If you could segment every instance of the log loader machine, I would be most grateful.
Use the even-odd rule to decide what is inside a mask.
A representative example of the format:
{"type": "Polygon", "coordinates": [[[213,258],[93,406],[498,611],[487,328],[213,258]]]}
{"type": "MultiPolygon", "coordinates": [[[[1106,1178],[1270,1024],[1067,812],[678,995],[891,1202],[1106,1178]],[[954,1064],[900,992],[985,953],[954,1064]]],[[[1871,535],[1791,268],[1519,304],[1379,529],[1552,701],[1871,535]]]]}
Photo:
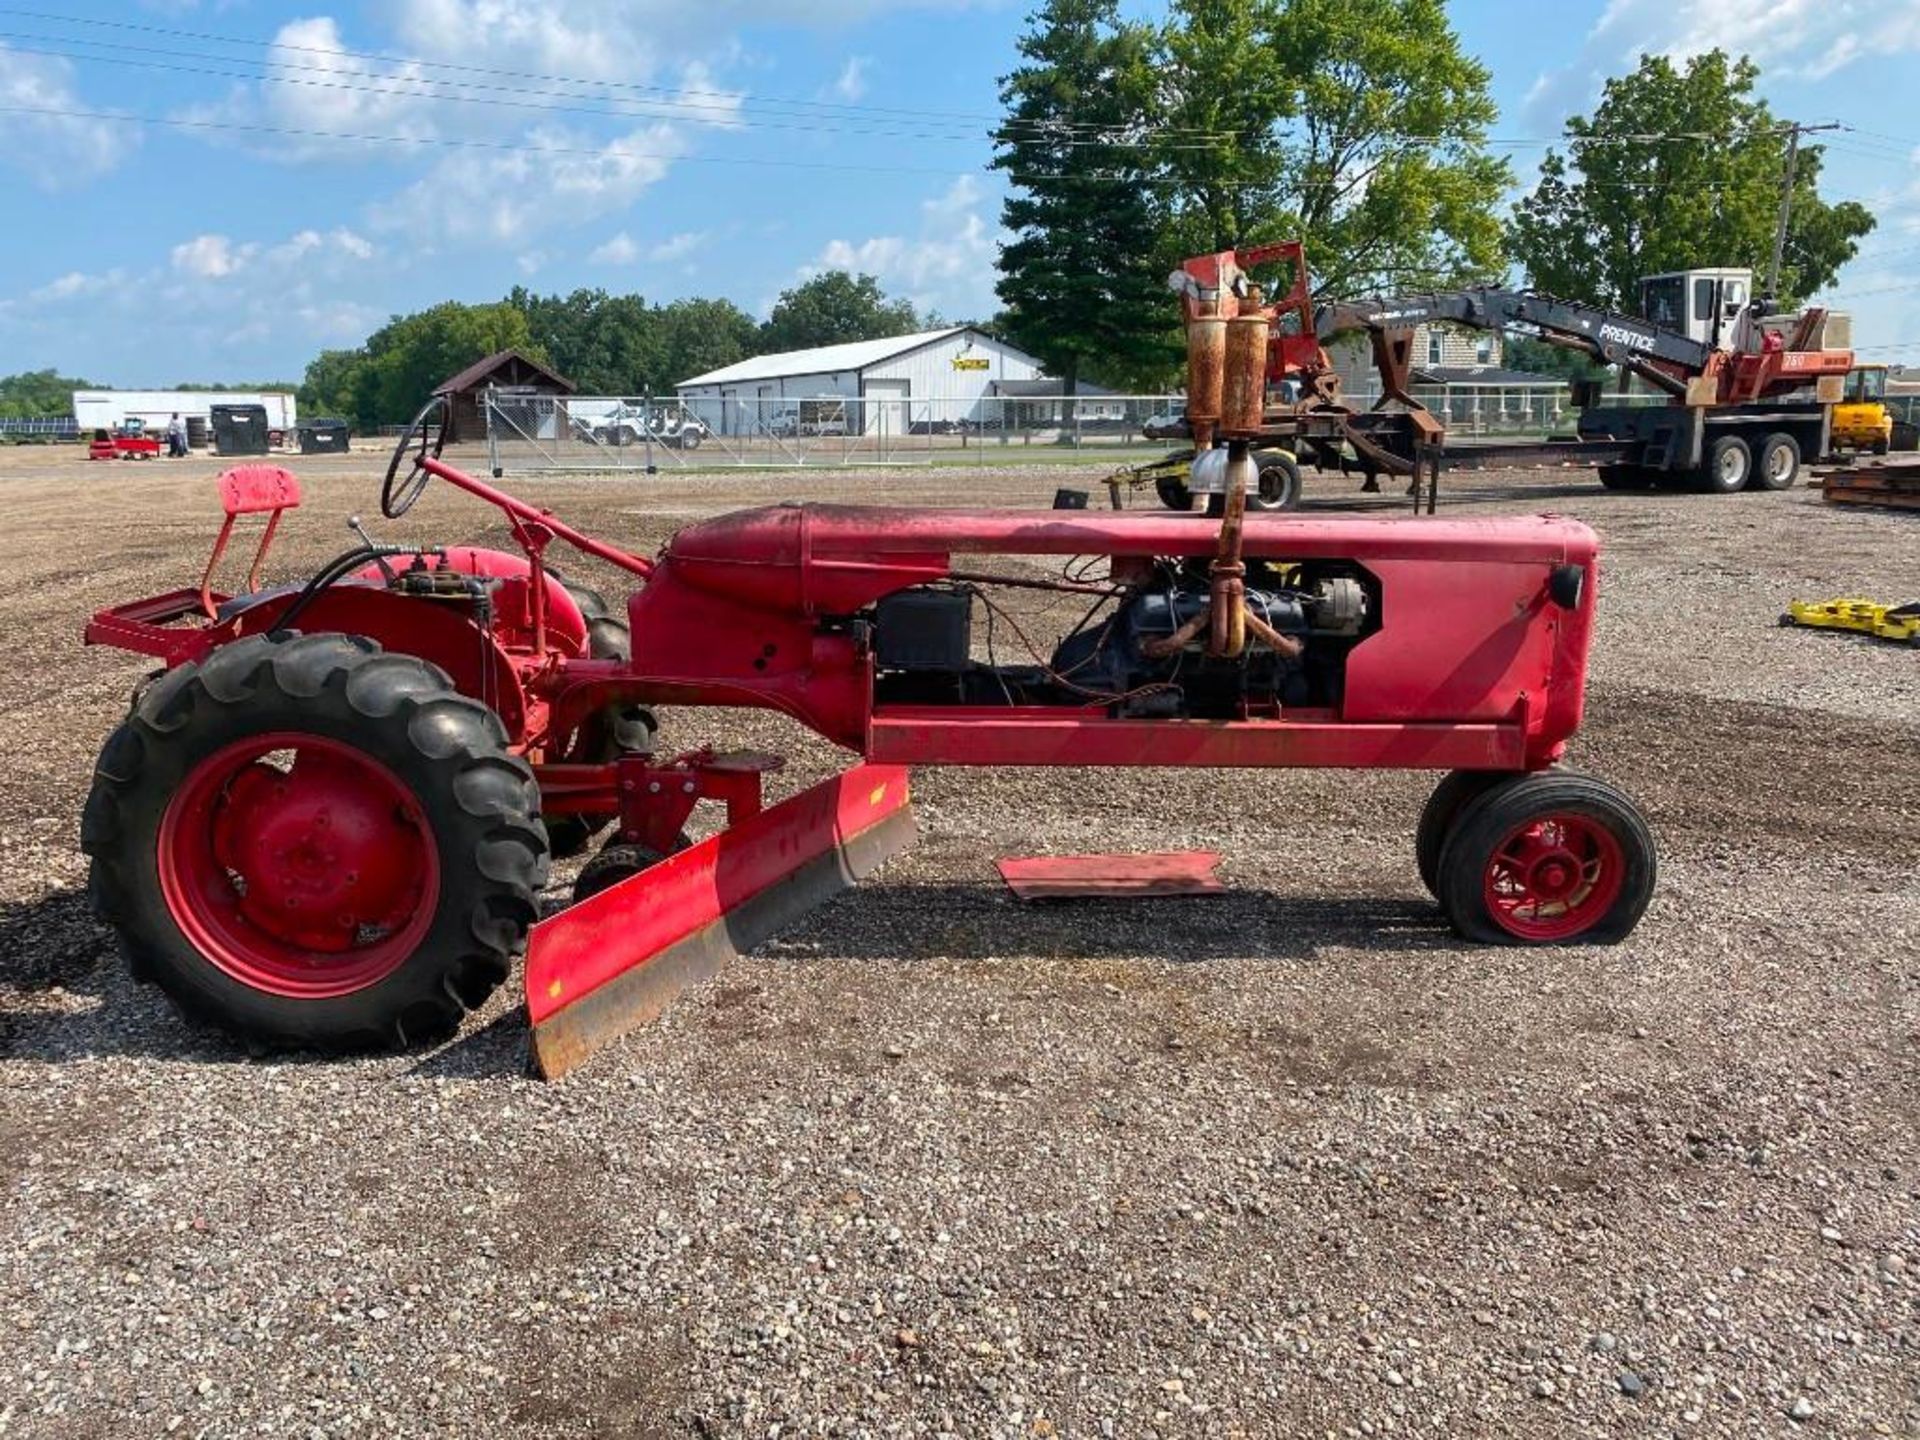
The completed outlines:
{"type": "Polygon", "coordinates": [[[819,900],[867,875],[912,837],[909,766],[1402,767],[1442,772],[1413,837],[1416,866],[1450,924],[1471,941],[1527,945],[1610,944],[1629,935],[1651,898],[1657,861],[1646,821],[1618,788],[1558,764],[1581,718],[1598,580],[1596,536],[1579,522],[1542,516],[1430,522],[1244,514],[1262,424],[1268,319],[1255,312],[1193,332],[1205,437],[1223,439],[1228,488],[1220,524],[1169,515],[774,505],[686,525],[652,558],[590,535],[454,466],[443,456],[444,402],[430,403],[395,449],[381,492],[381,512],[397,521],[436,480],[497,508],[517,550],[374,541],[352,521],[358,542],[301,584],[263,585],[267,545],[300,496],[296,477],[272,465],[241,466],[221,478],[225,520],[200,583],[100,611],[85,637],[159,661],[101,752],[81,827],[94,900],[133,968],[189,1012],[263,1047],[373,1048],[444,1038],[507,977],[521,952],[534,1064],[557,1076],[819,900]],[[854,757],[843,774],[770,804],[771,754],[656,749],[654,715],[660,706],[777,710],[854,757]],[[1084,603],[1077,624],[1034,640],[1007,604],[1034,586],[1084,603]],[[622,605],[559,575],[547,557],[567,545],[633,578],[622,605]],[[237,523],[266,521],[245,586],[229,595],[212,584],[237,523]],[[541,918],[550,860],[600,839],[564,910],[541,918]],[[997,615],[1031,652],[1025,661],[977,660],[975,622],[997,615]],[[703,840],[686,829],[702,804],[723,823],[703,840]]]}
{"type": "MultiPolygon", "coordinates": [[[[1609,489],[1649,488],[1668,479],[1708,492],[1791,487],[1804,459],[1827,453],[1830,415],[1853,361],[1845,318],[1815,307],[1793,315],[1772,315],[1753,296],[1750,270],[1698,270],[1648,277],[1642,284],[1639,317],[1518,289],[1479,287],[1401,297],[1312,305],[1309,269],[1299,241],[1193,257],[1170,278],[1192,326],[1258,312],[1269,319],[1268,403],[1259,435],[1260,486],[1250,501],[1258,508],[1289,509],[1299,498],[1297,456],[1343,470],[1351,453],[1372,485],[1377,474],[1414,476],[1445,440],[1445,425],[1408,390],[1413,327],[1437,323],[1532,334],[1632,375],[1649,388],[1648,403],[1598,404],[1597,391],[1581,396],[1580,438],[1612,452],[1598,476],[1609,489]],[[1382,395],[1368,412],[1350,408],[1325,345],[1340,335],[1367,333],[1382,395]],[[1251,272],[1276,264],[1285,267],[1285,290],[1275,304],[1264,304],[1251,272]]],[[[1172,509],[1220,491],[1224,456],[1208,456],[1206,405],[1189,398],[1183,430],[1195,449],[1140,471],[1172,509]]]]}

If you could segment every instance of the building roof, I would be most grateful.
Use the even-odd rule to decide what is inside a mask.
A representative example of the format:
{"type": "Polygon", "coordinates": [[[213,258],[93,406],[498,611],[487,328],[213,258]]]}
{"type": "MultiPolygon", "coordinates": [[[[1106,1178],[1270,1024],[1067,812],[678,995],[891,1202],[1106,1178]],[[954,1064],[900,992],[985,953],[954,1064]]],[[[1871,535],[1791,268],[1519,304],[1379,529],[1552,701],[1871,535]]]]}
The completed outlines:
{"type": "Polygon", "coordinates": [[[433,392],[437,396],[462,392],[475,388],[499,370],[516,364],[523,369],[544,377],[558,388],[572,393],[575,384],[540,362],[532,359],[512,347],[482,359],[441,383],[433,392]]]}
{"type": "Polygon", "coordinates": [[[678,388],[696,385],[734,383],[813,374],[854,372],[974,328],[970,326],[956,326],[926,332],[762,355],[738,362],[676,383],[678,388]]]}

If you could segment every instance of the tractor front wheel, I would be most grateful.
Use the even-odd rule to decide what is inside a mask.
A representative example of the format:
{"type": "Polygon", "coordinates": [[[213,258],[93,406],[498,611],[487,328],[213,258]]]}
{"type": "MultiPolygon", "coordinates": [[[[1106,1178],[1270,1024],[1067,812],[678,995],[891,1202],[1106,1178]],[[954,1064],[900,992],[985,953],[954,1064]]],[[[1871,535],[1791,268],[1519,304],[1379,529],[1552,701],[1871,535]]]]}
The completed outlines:
{"type": "Polygon", "coordinates": [[[81,829],[96,910],[112,925],[136,978],[157,983],[189,1015],[259,1045],[372,1050],[446,1036],[503,981],[537,914],[535,896],[547,879],[548,849],[535,782],[492,711],[459,693],[438,667],[350,635],[242,638],[153,683],[101,752],[81,829]]]}
{"type": "Polygon", "coordinates": [[[1441,851],[1458,815],[1467,804],[1498,783],[1512,777],[1507,772],[1455,770],[1444,776],[1431,794],[1420,815],[1415,834],[1416,863],[1421,880],[1430,892],[1439,897],[1439,864],[1441,851]]]}
{"type": "Polygon", "coordinates": [[[1484,943],[1529,944],[1601,944],[1618,942],[1634,929],[1651,898],[1656,872],[1655,845],[1645,820],[1625,794],[1597,778],[1551,769],[1508,779],[1487,789],[1459,809],[1439,854],[1436,893],[1450,921],[1465,938],[1484,943]]]}

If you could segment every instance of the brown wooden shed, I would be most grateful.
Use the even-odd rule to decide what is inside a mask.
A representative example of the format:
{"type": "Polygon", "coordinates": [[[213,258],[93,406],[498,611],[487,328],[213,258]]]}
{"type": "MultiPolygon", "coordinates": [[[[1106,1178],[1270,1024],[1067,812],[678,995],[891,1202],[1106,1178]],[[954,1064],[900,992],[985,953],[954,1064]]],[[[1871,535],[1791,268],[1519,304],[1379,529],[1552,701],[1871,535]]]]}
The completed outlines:
{"type": "Polygon", "coordinates": [[[447,441],[478,441],[486,435],[486,420],[482,410],[484,392],[491,388],[513,395],[570,395],[576,390],[573,382],[515,349],[507,349],[478,361],[437,386],[433,394],[450,400],[447,441]]]}

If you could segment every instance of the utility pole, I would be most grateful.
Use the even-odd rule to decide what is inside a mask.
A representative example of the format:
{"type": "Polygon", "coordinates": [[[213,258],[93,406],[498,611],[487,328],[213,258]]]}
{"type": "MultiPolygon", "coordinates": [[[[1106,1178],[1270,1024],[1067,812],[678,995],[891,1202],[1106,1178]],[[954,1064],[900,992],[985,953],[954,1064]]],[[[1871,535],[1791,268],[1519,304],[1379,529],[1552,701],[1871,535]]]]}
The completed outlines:
{"type": "Polygon", "coordinates": [[[1801,135],[1842,128],[1836,122],[1816,125],[1792,124],[1786,128],[1787,140],[1784,180],[1767,287],[1767,297],[1778,302],[1780,274],[1796,176],[1799,143],[1801,135]]]}

